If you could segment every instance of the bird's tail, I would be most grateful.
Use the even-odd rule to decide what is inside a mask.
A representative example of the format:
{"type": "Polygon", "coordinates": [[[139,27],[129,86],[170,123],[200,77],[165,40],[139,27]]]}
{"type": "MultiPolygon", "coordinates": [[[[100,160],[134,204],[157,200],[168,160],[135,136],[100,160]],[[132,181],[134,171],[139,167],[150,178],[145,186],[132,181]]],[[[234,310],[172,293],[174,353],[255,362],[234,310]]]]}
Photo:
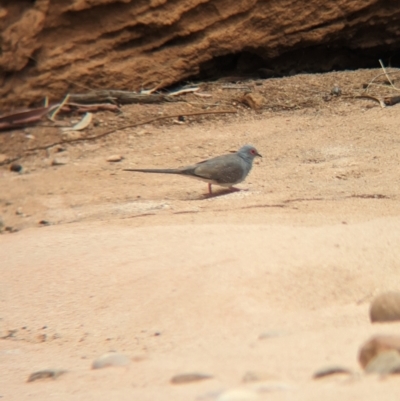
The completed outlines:
{"type": "Polygon", "coordinates": [[[152,173],[171,174],[182,174],[182,170],[178,169],[123,169],[123,171],[139,172],[146,173],[152,173]]]}

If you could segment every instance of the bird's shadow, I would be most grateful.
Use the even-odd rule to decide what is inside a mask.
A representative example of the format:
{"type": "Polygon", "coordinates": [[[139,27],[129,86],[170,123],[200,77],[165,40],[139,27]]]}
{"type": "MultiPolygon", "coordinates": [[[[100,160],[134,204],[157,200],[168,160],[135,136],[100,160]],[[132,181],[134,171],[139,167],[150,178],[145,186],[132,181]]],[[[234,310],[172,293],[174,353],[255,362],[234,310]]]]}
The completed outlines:
{"type": "Polygon", "coordinates": [[[208,193],[204,194],[198,198],[196,199],[200,200],[216,198],[234,193],[236,192],[247,191],[247,189],[241,189],[233,187],[229,189],[219,190],[218,192],[208,193]]]}

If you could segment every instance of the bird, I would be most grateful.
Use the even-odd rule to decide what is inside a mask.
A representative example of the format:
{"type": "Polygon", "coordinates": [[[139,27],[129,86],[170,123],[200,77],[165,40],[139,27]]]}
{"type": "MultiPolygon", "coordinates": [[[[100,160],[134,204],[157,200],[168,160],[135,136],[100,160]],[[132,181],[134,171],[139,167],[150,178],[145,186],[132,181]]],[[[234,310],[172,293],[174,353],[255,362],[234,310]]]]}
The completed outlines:
{"type": "Polygon", "coordinates": [[[212,193],[212,185],[217,185],[228,188],[233,191],[238,189],[232,186],[245,180],[247,176],[252,168],[254,157],[262,157],[255,147],[251,145],[243,145],[237,152],[226,154],[202,161],[196,164],[174,169],[122,169],[125,171],[147,173],[174,174],[182,175],[208,182],[208,191],[211,196],[212,193]]]}

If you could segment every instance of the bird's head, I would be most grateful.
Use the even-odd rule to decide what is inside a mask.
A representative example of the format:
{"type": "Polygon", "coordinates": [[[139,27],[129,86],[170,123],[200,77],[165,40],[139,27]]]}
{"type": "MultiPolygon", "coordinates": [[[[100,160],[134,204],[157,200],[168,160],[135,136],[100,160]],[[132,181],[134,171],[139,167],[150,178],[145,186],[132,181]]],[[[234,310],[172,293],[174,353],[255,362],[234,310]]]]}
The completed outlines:
{"type": "Polygon", "coordinates": [[[250,145],[246,145],[239,149],[238,154],[243,158],[252,160],[256,157],[262,157],[261,154],[259,154],[257,150],[254,146],[250,145]]]}

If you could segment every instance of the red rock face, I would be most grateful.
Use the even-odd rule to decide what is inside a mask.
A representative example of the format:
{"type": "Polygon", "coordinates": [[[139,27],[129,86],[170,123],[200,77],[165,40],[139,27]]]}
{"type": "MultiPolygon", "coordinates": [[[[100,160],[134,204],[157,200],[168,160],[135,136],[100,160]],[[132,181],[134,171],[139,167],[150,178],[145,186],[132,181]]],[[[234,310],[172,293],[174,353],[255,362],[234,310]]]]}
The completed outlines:
{"type": "Polygon", "coordinates": [[[136,90],[167,86],[197,74],[202,64],[216,57],[248,51],[266,60],[280,56],[289,51],[308,48],[319,45],[340,44],[348,49],[394,48],[400,37],[400,9],[395,2],[380,0],[341,0],[330,2],[319,0],[304,1],[282,0],[246,0],[238,2],[227,0],[49,0],[23,1],[3,0],[0,10],[0,107],[23,105],[49,97],[57,100],[69,92],[83,92],[89,89],[115,89],[136,90]]]}

